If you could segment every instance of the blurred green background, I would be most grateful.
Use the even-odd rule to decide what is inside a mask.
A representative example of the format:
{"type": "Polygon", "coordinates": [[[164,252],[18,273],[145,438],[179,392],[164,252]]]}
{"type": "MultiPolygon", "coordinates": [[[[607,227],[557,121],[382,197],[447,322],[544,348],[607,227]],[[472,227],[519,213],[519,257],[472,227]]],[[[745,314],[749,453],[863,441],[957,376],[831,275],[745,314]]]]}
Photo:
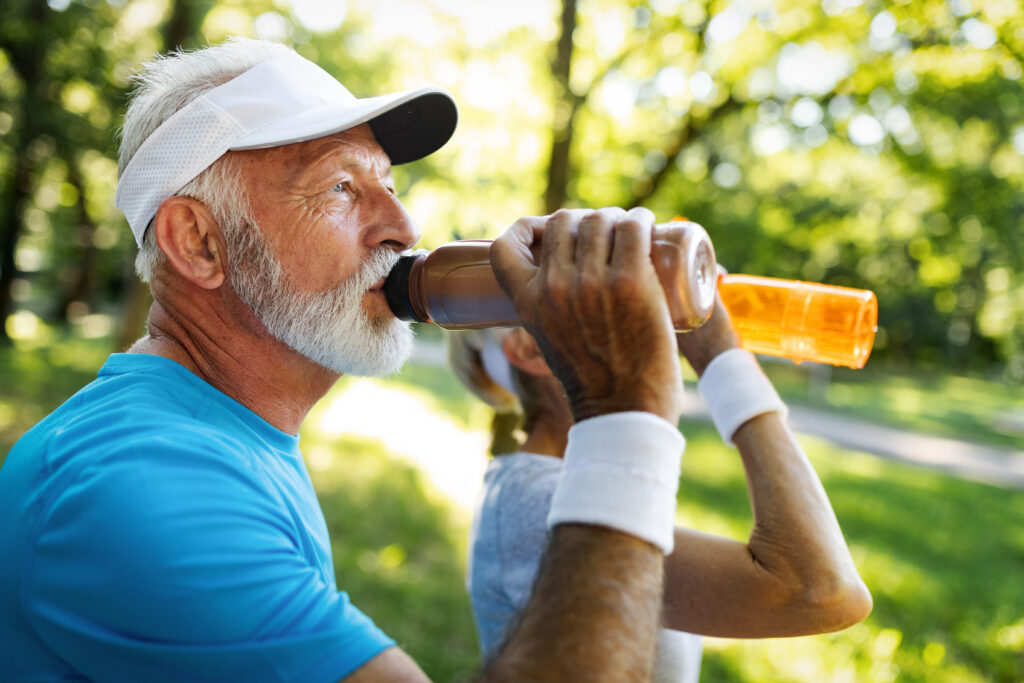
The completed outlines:
{"type": "MultiPolygon", "coordinates": [[[[562,0],[360,0],[4,0],[0,13],[0,461],[20,434],[92,376],[108,352],[124,348],[142,332],[149,295],[133,276],[134,242],[112,200],[116,183],[116,136],[133,70],[160,50],[192,48],[236,34],[286,41],[362,96],[434,82],[451,90],[461,105],[460,129],[441,153],[395,171],[399,192],[424,232],[424,248],[458,237],[494,237],[518,217],[564,206],[645,205],[665,220],[682,214],[706,226],[728,270],[873,289],[880,299],[879,335],[868,368],[855,372],[773,364],[768,368],[785,397],[912,429],[1024,451],[1024,44],[1024,8],[1019,1],[562,0]]],[[[805,439],[877,603],[869,621],[839,634],[789,640],[708,643],[705,681],[1024,681],[1024,502],[1018,490],[966,482],[805,439]]],[[[486,445],[487,415],[442,368],[420,361],[390,380],[340,382],[302,434],[332,532],[340,583],[439,680],[464,679],[479,662],[463,584],[466,521],[486,445]],[[404,426],[419,442],[393,443],[395,427],[367,432],[367,397],[381,396],[380,412],[405,400],[404,426]],[[424,448],[437,438],[459,446],[424,448]]],[[[689,444],[680,496],[680,521],[743,539],[751,526],[740,464],[704,423],[684,424],[689,444]]],[[[424,344],[439,342],[434,330],[420,330],[424,344]]]]}

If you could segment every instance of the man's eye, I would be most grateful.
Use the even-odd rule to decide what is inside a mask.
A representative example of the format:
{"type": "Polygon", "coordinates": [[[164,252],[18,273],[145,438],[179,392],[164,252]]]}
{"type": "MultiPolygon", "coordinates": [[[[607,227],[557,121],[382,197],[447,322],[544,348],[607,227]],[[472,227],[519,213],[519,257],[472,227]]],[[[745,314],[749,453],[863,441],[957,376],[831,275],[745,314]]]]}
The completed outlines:
{"type": "Polygon", "coordinates": [[[333,192],[342,192],[346,193],[351,194],[349,184],[347,181],[343,181],[336,184],[331,188],[333,192]]]}

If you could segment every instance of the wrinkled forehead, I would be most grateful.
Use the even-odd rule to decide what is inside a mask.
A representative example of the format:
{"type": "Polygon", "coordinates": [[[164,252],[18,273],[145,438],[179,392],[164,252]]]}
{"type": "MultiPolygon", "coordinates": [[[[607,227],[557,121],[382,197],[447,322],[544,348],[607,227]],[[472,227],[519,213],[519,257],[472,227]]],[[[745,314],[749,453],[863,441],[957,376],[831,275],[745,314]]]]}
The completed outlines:
{"type": "Polygon", "coordinates": [[[351,129],[313,140],[271,148],[228,152],[240,166],[240,170],[248,179],[269,180],[272,175],[277,182],[298,182],[311,177],[320,177],[342,171],[354,174],[367,174],[379,178],[391,178],[391,159],[376,140],[369,125],[364,124],[351,129]]]}

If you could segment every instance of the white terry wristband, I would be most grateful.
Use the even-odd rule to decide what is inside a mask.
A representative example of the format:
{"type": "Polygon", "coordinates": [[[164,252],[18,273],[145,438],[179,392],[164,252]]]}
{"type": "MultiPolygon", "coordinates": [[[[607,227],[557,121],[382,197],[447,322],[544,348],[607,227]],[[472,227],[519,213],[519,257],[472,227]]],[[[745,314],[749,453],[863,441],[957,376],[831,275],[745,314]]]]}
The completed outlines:
{"type": "Polygon", "coordinates": [[[564,523],[575,523],[607,526],[641,538],[658,546],[668,555],[673,549],[676,500],[681,460],[686,441],[675,425],[653,414],[644,412],[623,412],[609,414],[585,420],[573,426],[569,433],[562,474],[554,494],[548,518],[548,528],[564,523]]]}
{"type": "Polygon", "coordinates": [[[733,445],[732,438],[738,428],[750,419],[769,412],[778,412],[785,419],[788,409],[758,364],[752,353],[735,347],[719,354],[709,364],[698,382],[698,389],[707,403],[713,422],[726,443],[733,445]]]}

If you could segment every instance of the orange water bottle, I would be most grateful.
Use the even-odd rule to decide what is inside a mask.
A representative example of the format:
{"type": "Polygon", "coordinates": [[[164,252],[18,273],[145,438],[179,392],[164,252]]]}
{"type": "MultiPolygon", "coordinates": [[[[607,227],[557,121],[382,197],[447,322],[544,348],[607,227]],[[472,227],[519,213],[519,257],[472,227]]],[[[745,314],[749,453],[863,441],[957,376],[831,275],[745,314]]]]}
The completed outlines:
{"type": "Polygon", "coordinates": [[[862,369],[870,354],[877,329],[877,299],[872,291],[798,281],[739,274],[730,274],[719,277],[719,292],[741,341],[743,347],[753,352],[789,358],[796,362],[811,361],[862,369]]]}

